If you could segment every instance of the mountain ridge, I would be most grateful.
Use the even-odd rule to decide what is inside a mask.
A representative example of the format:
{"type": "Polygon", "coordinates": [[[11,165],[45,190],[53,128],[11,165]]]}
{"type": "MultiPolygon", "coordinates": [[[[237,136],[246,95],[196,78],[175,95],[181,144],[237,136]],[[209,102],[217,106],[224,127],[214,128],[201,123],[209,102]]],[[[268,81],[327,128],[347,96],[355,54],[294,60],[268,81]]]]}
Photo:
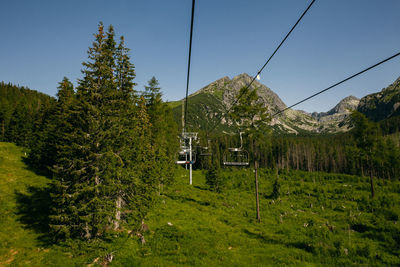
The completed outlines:
{"type": "MultiPolygon", "coordinates": [[[[349,116],[353,110],[357,110],[373,118],[374,108],[378,105],[384,105],[380,102],[386,101],[390,107],[382,111],[385,115],[380,116],[383,118],[387,117],[388,110],[394,114],[400,113],[400,76],[395,82],[380,92],[366,96],[360,99],[351,95],[342,99],[338,104],[326,112],[316,112],[310,113],[300,110],[289,109],[283,113],[273,118],[269,124],[274,132],[294,134],[305,133],[334,133],[348,131],[350,128],[349,116]]],[[[246,73],[242,73],[233,77],[232,79],[227,76],[218,79],[203,87],[189,96],[187,126],[193,130],[200,129],[209,130],[216,127],[221,131],[236,131],[231,120],[225,115],[230,108],[241,88],[248,85],[251,81],[252,77],[246,73]]],[[[274,91],[267,86],[256,80],[251,85],[250,89],[257,89],[259,100],[267,108],[267,112],[271,115],[286,108],[287,106],[274,91]]],[[[179,123],[181,119],[182,108],[178,101],[171,103],[176,121],[179,123]]]]}

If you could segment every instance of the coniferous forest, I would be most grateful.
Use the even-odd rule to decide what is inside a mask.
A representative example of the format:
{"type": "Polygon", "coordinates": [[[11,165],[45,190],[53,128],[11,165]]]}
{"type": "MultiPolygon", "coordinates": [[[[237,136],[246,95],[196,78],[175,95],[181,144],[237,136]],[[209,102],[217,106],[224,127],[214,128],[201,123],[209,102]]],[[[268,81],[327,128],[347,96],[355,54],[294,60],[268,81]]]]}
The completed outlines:
{"type": "Polygon", "coordinates": [[[4,104],[2,108],[2,139],[29,148],[27,160],[31,166],[52,176],[53,181],[51,188],[52,210],[50,216],[50,229],[54,239],[77,238],[90,239],[102,237],[109,231],[117,231],[128,228],[133,229],[137,228],[153,203],[155,196],[163,185],[169,183],[173,177],[173,158],[176,142],[166,140],[175,140],[177,133],[170,111],[162,100],[158,81],[153,76],[143,92],[135,91],[135,70],[129,55],[129,49],[125,46],[123,36],[117,41],[112,25],[106,30],[101,22],[93,43],[88,52],[88,61],[83,63],[83,78],[79,81],[76,89],[66,76],[59,84],[56,100],[40,93],[11,85],[1,84],[4,104]]]}
{"type": "MultiPolygon", "coordinates": [[[[82,78],[78,80],[76,88],[66,76],[59,83],[56,98],[22,87],[4,82],[0,82],[0,141],[4,142],[0,152],[21,155],[25,168],[39,176],[31,174],[40,191],[28,186],[15,196],[22,218],[17,221],[39,231],[45,248],[53,248],[52,256],[58,263],[47,258],[29,260],[41,265],[48,261],[54,265],[77,264],[122,265],[202,265],[215,263],[244,265],[252,250],[229,259],[229,254],[242,245],[258,243],[259,249],[252,264],[267,264],[263,256],[274,245],[282,246],[294,255],[286,259],[267,258],[273,263],[288,264],[310,263],[317,264],[400,264],[399,256],[400,232],[398,225],[400,213],[400,146],[399,115],[375,123],[356,110],[351,115],[351,131],[335,134],[283,135],[272,132],[264,122],[269,120],[265,108],[257,104],[257,90],[242,93],[246,95],[229,115],[243,132],[243,146],[249,154],[250,167],[223,168],[224,154],[227,149],[241,145],[237,135],[228,135],[222,132],[199,132],[200,141],[207,140],[207,155],[204,154],[204,143],[195,144],[197,159],[194,165],[196,182],[193,188],[187,189],[187,170],[175,164],[179,146],[180,123],[174,119],[171,107],[162,100],[161,86],[155,77],[150,77],[147,85],[139,89],[135,82],[135,69],[130,50],[125,44],[123,36],[117,38],[113,26],[106,27],[100,22],[82,68],[82,78]],[[253,172],[254,162],[259,163],[261,210],[261,219],[255,222],[254,203],[248,200],[254,196],[253,172]],[[206,220],[203,216],[210,220],[210,226],[199,226],[191,230],[191,220],[206,220]],[[215,235],[226,241],[227,252],[219,252],[220,242],[211,238],[215,235]],[[232,239],[227,236],[237,232],[242,236],[232,239]],[[77,262],[62,262],[65,255],[77,262]],[[20,148],[5,146],[5,142],[13,143],[20,148]],[[190,239],[199,250],[193,253],[190,239]],[[228,230],[221,235],[217,226],[228,230]],[[301,217],[301,223],[297,225],[297,217],[301,217]]],[[[5,244],[1,252],[5,255],[10,255],[15,252],[5,244]]],[[[0,265],[6,264],[10,256],[1,256],[0,265]]],[[[1,154],[0,164],[10,158],[1,154]]],[[[12,196],[10,192],[2,188],[4,196],[12,196]]],[[[30,261],[22,257],[19,265],[30,261]]]]}

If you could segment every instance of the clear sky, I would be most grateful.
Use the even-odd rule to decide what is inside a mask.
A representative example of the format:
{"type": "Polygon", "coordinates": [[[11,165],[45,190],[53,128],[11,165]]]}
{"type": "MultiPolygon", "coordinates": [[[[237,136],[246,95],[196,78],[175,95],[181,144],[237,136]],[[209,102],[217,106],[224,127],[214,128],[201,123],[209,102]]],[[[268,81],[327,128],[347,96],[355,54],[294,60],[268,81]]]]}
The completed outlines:
{"type": "MultiPolygon", "coordinates": [[[[81,76],[82,62],[87,60],[87,49],[91,44],[99,21],[103,21],[106,26],[113,24],[117,35],[124,35],[136,68],[137,91],[141,89],[153,75],[159,80],[166,100],[178,100],[185,96],[191,0],[67,0],[1,0],[0,5],[0,80],[28,87],[55,96],[59,82],[66,76],[75,83],[81,76]]],[[[317,0],[298,26],[261,75],[261,82],[277,93],[287,105],[291,104],[400,51],[400,0],[317,0]]],[[[312,0],[196,0],[190,87],[191,93],[224,76],[232,77],[245,72],[253,77],[312,0]]],[[[397,58],[297,107],[307,111],[327,111],[349,94],[359,97],[381,90],[400,76],[400,58],[397,58]]]]}

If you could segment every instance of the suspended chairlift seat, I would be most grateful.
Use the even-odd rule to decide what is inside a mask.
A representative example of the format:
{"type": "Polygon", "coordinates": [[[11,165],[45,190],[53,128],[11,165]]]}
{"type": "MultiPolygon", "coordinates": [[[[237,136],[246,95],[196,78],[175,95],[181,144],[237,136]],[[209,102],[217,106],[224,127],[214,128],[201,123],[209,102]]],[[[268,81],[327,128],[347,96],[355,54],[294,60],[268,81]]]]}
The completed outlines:
{"type": "Polygon", "coordinates": [[[225,166],[249,166],[249,153],[245,150],[243,149],[242,132],[240,132],[240,136],[241,146],[238,148],[228,148],[228,150],[224,153],[223,164],[225,166]]]}
{"type": "Polygon", "coordinates": [[[201,151],[200,156],[212,156],[211,148],[210,144],[210,140],[208,140],[208,146],[204,147],[200,147],[201,151]]]}
{"type": "Polygon", "coordinates": [[[180,135],[180,151],[178,152],[177,159],[175,163],[181,165],[194,164],[196,161],[196,153],[192,148],[192,160],[190,160],[190,145],[191,145],[189,141],[190,139],[195,140],[197,139],[197,133],[183,132],[181,137],[180,135]]]}

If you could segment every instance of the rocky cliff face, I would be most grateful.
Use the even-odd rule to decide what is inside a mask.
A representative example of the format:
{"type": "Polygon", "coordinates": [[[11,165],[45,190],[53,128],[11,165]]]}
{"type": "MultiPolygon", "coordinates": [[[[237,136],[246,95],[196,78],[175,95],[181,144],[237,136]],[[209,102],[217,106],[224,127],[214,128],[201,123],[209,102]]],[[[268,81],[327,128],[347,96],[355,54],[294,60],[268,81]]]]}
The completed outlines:
{"type": "MultiPolygon", "coordinates": [[[[226,113],[230,108],[241,88],[248,85],[252,79],[248,74],[244,73],[231,78],[224,77],[213,82],[199,90],[189,96],[187,126],[194,129],[198,128],[207,129],[207,127],[212,127],[222,121],[223,127],[219,127],[226,131],[230,131],[237,130],[232,127],[231,128],[232,122],[227,118],[226,113]]],[[[260,102],[264,104],[270,114],[274,113],[286,107],[286,106],[276,93],[274,93],[271,89],[255,80],[252,84],[251,89],[257,88],[260,102]]],[[[179,121],[178,119],[181,113],[181,105],[177,105],[174,109],[175,118],[179,121]]]]}
{"type": "Polygon", "coordinates": [[[349,117],[352,111],[357,110],[358,105],[360,100],[354,96],[348,96],[340,101],[336,106],[327,112],[321,112],[319,113],[315,112],[310,115],[319,122],[321,130],[328,130],[326,131],[331,132],[348,131],[350,123],[349,122],[349,117]]]}
{"type": "MultiPolygon", "coordinates": [[[[230,79],[226,76],[204,87],[191,95],[192,96],[198,95],[204,93],[212,94],[221,100],[225,108],[228,109],[230,108],[241,88],[247,86],[251,82],[252,78],[248,74],[244,73],[234,77],[230,79]]],[[[274,93],[271,89],[255,80],[252,84],[251,89],[259,89],[257,91],[261,101],[267,105],[271,110],[280,110],[287,107],[286,106],[276,93],[274,93]]]]}
{"type": "Polygon", "coordinates": [[[318,120],[328,117],[332,115],[343,114],[348,114],[352,112],[350,111],[357,110],[360,101],[361,100],[354,96],[348,96],[340,101],[336,106],[327,112],[322,112],[318,113],[316,112],[312,113],[312,117],[318,120]]]}
{"type": "Polygon", "coordinates": [[[383,89],[380,92],[372,94],[366,96],[361,99],[357,109],[360,112],[364,114],[370,119],[374,121],[379,121],[396,115],[400,115],[400,76],[394,83],[383,89]]]}

